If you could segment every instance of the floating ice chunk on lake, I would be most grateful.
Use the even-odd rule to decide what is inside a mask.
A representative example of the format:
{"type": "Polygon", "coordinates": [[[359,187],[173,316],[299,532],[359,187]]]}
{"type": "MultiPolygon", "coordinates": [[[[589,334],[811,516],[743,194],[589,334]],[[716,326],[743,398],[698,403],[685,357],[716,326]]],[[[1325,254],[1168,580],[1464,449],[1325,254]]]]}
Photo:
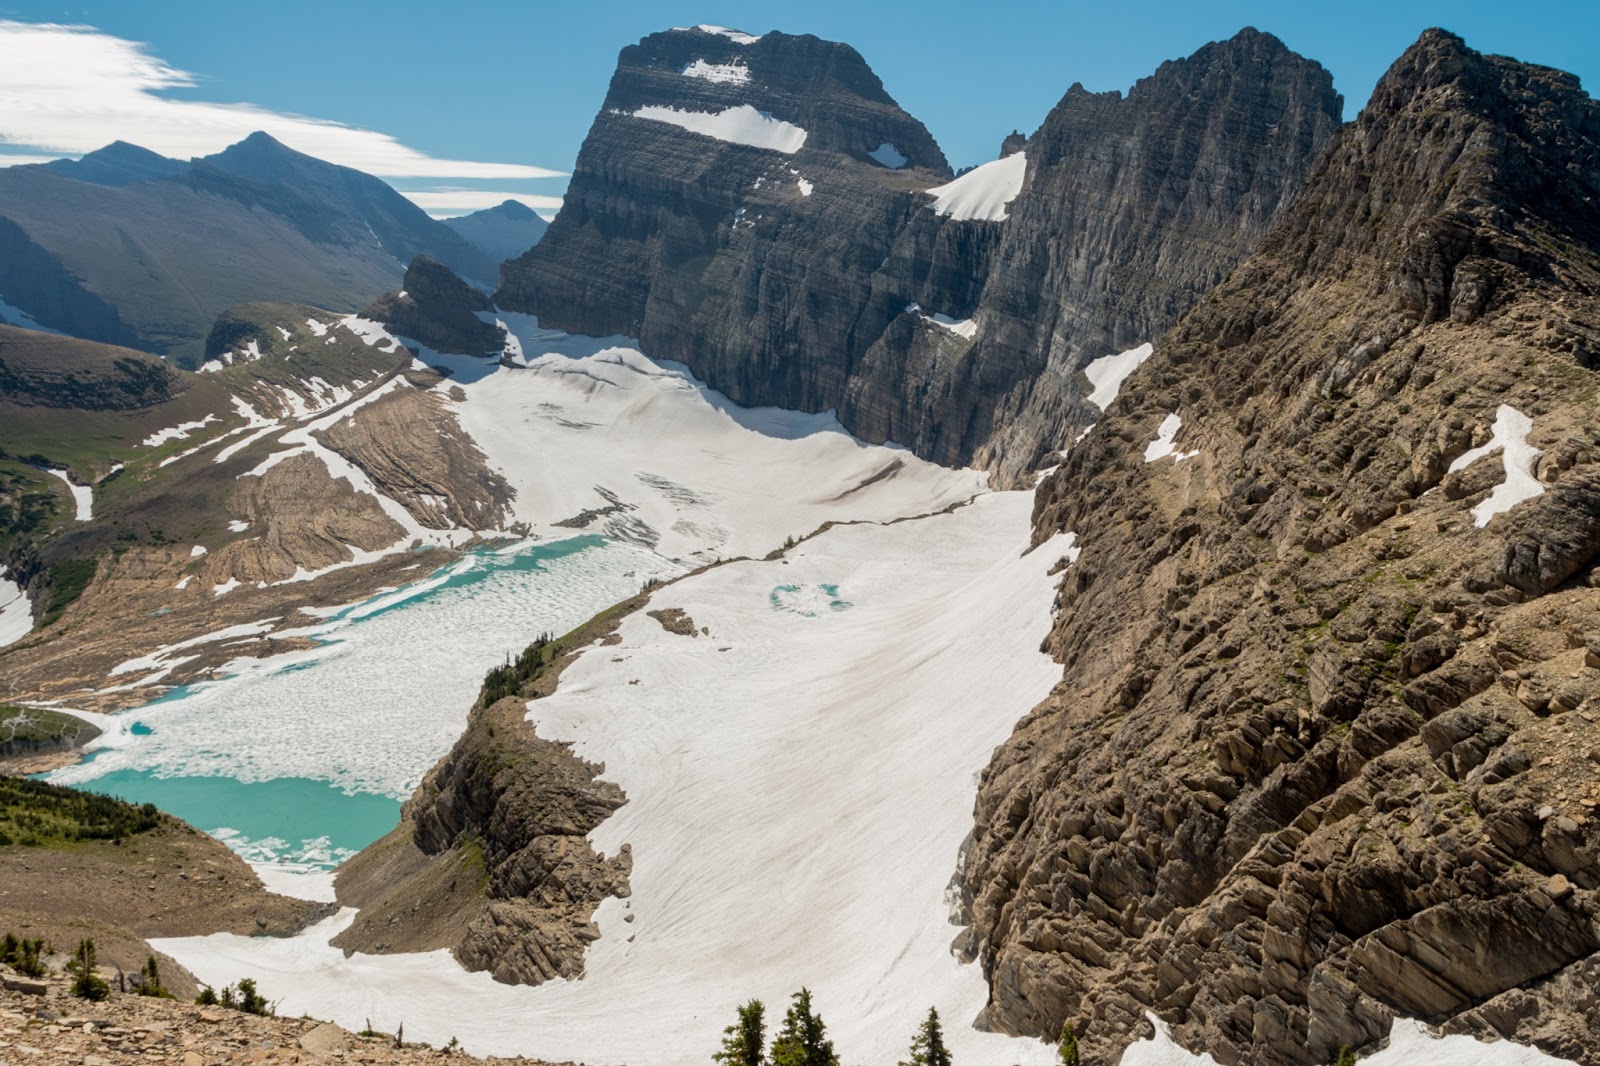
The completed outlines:
{"type": "Polygon", "coordinates": [[[1084,368],[1085,375],[1094,387],[1087,399],[1102,411],[1106,410],[1115,399],[1127,378],[1153,354],[1153,345],[1148,342],[1133,349],[1095,359],[1084,368]]]}
{"type": "Polygon", "coordinates": [[[751,35],[742,31],[709,24],[702,24],[691,27],[674,27],[673,32],[687,32],[694,30],[727,38],[738,44],[745,45],[753,44],[762,39],[762,35],[751,35]]]}
{"type": "Polygon", "coordinates": [[[204,419],[184,423],[158,431],[145,438],[141,443],[146,447],[155,447],[169,440],[179,440],[186,439],[191,433],[219,420],[216,413],[206,415],[204,419]]]}
{"type": "Polygon", "coordinates": [[[927,193],[935,197],[931,206],[936,213],[957,220],[976,220],[1003,221],[1008,217],[1006,207],[1021,192],[1026,174],[1026,153],[1020,151],[1010,156],[981,165],[944,185],[928,189],[927,193]]]}
{"type": "Polygon", "coordinates": [[[1540,450],[1528,444],[1527,437],[1532,428],[1532,419],[1510,406],[1502,404],[1498,409],[1490,440],[1482,446],[1471,450],[1458,457],[1448,468],[1451,473],[1461,471],[1497,450],[1501,451],[1505,480],[1496,486],[1488,497],[1473,509],[1475,525],[1480,528],[1486,526],[1493,516],[1508,510],[1519,503],[1541,495],[1545,490],[1534,475],[1534,466],[1541,454],[1540,450]]]}
{"type": "Polygon", "coordinates": [[[883,142],[875,149],[868,153],[869,158],[890,169],[899,169],[907,165],[908,159],[896,146],[888,142],[883,142]]]}
{"type": "Polygon", "coordinates": [[[1176,463],[1197,455],[1199,451],[1179,452],[1175,450],[1174,439],[1182,424],[1180,417],[1175,412],[1166,416],[1158,429],[1157,437],[1147,447],[1144,454],[1144,462],[1149,463],[1170,456],[1176,463]]]}
{"type": "Polygon", "coordinates": [[[793,154],[803,146],[807,137],[807,130],[746,104],[715,112],[690,111],[659,105],[647,105],[631,113],[632,117],[671,124],[701,135],[728,142],[793,154]]]}
{"type": "Polygon", "coordinates": [[[74,499],[76,510],[76,521],[83,522],[91,520],[92,516],[92,503],[93,495],[91,487],[75,483],[67,470],[60,468],[46,468],[46,472],[61,479],[68,487],[74,499]]]}
{"type": "Polygon", "coordinates": [[[742,63],[718,64],[709,63],[702,59],[696,59],[682,69],[681,73],[686,76],[720,84],[744,84],[750,80],[750,70],[742,63]]]}
{"type": "Polygon", "coordinates": [[[8,646],[27,635],[32,630],[31,604],[25,592],[12,580],[4,576],[7,572],[6,567],[0,565],[0,647],[8,646]]]}

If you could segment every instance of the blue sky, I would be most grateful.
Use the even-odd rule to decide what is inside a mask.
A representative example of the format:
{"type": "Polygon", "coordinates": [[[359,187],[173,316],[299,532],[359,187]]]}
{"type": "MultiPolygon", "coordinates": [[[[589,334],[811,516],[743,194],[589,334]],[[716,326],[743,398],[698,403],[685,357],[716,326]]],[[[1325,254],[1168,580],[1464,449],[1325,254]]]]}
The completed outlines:
{"type": "MultiPolygon", "coordinates": [[[[927,125],[957,168],[994,158],[1000,138],[1014,127],[1030,132],[1074,80],[1093,90],[1124,89],[1160,64],[1250,25],[1275,33],[1292,48],[1328,66],[1353,118],[1384,69],[1430,24],[1458,31],[1473,46],[1578,73],[1592,93],[1600,80],[1600,4],[1572,2],[1365,2],[1333,4],[1150,2],[1138,5],[925,0],[915,3],[820,0],[785,4],[622,0],[591,4],[464,0],[449,4],[416,2],[151,0],[54,3],[0,0],[0,19],[93,26],[109,37],[144,44],[143,53],[192,76],[193,84],[158,87],[154,93],[166,99],[252,105],[376,131],[433,160],[484,162],[568,170],[603,95],[619,48],[661,27],[709,22],[760,33],[773,28],[846,41],[860,50],[898,101],[927,125]]],[[[526,172],[472,175],[469,167],[432,166],[441,174],[407,175],[428,165],[372,163],[403,189],[442,188],[558,195],[564,182],[526,172]]],[[[14,107],[0,91],[0,136],[15,137],[3,124],[14,107]]],[[[107,62],[96,54],[55,65],[107,62]]],[[[0,69],[14,61],[0,37],[0,69]]]]}

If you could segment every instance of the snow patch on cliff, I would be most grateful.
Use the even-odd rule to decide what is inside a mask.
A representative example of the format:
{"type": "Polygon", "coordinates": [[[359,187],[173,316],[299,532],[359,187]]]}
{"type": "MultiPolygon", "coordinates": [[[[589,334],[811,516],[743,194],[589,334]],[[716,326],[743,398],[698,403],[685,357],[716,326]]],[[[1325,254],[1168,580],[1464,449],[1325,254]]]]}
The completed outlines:
{"type": "Polygon", "coordinates": [[[745,45],[753,44],[762,39],[762,35],[751,35],[742,31],[721,26],[706,24],[700,24],[692,27],[674,27],[673,32],[686,32],[695,31],[724,37],[738,44],[745,45]]]}
{"type": "Polygon", "coordinates": [[[1545,490],[1534,475],[1534,467],[1542,452],[1528,443],[1527,438],[1532,429],[1532,419],[1510,406],[1502,404],[1498,409],[1490,441],[1459,456],[1448,468],[1449,473],[1458,472],[1498,450],[1501,454],[1505,480],[1496,486],[1489,496],[1472,509],[1476,527],[1484,527],[1495,515],[1505,512],[1517,504],[1541,495],[1545,490]]]}
{"type": "Polygon", "coordinates": [[[0,565],[0,647],[5,647],[28,635],[32,628],[31,603],[22,588],[6,576],[7,568],[0,565]]]}
{"type": "Polygon", "coordinates": [[[746,104],[715,112],[683,110],[664,105],[648,105],[631,112],[632,117],[670,124],[701,135],[727,142],[793,154],[803,146],[807,137],[807,130],[746,104]]]}
{"type": "Polygon", "coordinates": [[[700,79],[719,84],[746,84],[750,79],[750,71],[743,63],[719,64],[709,63],[702,59],[696,59],[682,69],[681,73],[685,76],[700,79]]]}
{"type": "Polygon", "coordinates": [[[1133,349],[1095,359],[1084,367],[1084,373],[1094,388],[1087,399],[1103,412],[1114,401],[1127,378],[1153,354],[1153,345],[1147,342],[1133,349]]]}
{"type": "Polygon", "coordinates": [[[92,520],[92,504],[93,498],[92,487],[75,483],[67,470],[60,468],[44,468],[46,472],[60,479],[68,486],[75,503],[75,517],[77,522],[86,522],[92,520]]]}
{"type": "Polygon", "coordinates": [[[1008,217],[1006,208],[1021,192],[1026,174],[1026,153],[1019,152],[1010,156],[981,165],[946,184],[925,190],[935,198],[930,206],[938,214],[957,220],[1003,221],[1008,217]]]}
{"type": "Polygon", "coordinates": [[[1177,463],[1197,455],[1199,451],[1180,452],[1175,449],[1174,440],[1182,424],[1181,418],[1175,413],[1169,413],[1158,428],[1157,437],[1147,445],[1143,458],[1144,463],[1150,463],[1169,456],[1177,463]]]}

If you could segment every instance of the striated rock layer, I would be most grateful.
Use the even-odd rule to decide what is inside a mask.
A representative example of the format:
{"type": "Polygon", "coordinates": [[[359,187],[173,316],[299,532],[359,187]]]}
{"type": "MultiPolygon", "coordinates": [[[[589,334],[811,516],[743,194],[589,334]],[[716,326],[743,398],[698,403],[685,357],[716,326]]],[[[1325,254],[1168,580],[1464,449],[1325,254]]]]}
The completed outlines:
{"type": "Polygon", "coordinates": [[[1066,569],[1049,649],[1066,665],[1062,685],[1022,722],[983,776],[964,878],[978,952],[991,982],[989,1025],[1048,1036],[1073,1020],[1090,1063],[1111,1064],[1156,1010],[1181,1042],[1230,1063],[1312,1064],[1383,1037],[1396,1015],[1528,1043],[1585,1064],[1600,1063],[1600,819],[1600,571],[1600,438],[1592,414],[1600,360],[1600,110],[1570,75],[1472,51],[1451,34],[1431,30],[1395,64],[1253,257],[1185,317],[1038,494],[1036,537],[1076,531],[1083,554],[1066,569]],[[1172,415],[1178,456],[1146,460],[1148,445],[1172,415]],[[1516,415],[1532,420],[1523,448],[1516,415]]]}
{"type": "Polygon", "coordinates": [[[491,671],[461,738],[429,772],[403,808],[400,826],[341,867],[335,887],[341,904],[361,908],[352,926],[332,942],[341,949],[379,954],[449,949],[468,971],[488,971],[498,982],[536,985],[555,978],[582,978],[586,947],[600,935],[593,912],[606,897],[630,895],[631,851],[626,844],[612,857],[598,855],[586,835],[628,801],[619,786],[599,778],[603,769],[576,756],[569,745],[541,739],[527,720],[527,702],[553,693],[562,670],[587,645],[620,639],[612,635],[620,620],[649,601],[644,594],[615,606],[561,639],[540,638],[513,664],[491,671]]]}
{"type": "MultiPolygon", "coordinates": [[[[1026,145],[1026,176],[1009,209],[965,218],[935,212],[927,193],[951,176],[928,131],[893,103],[857,53],[843,45],[773,32],[744,45],[720,34],[686,30],[656,34],[623,51],[605,103],[583,147],[563,210],[539,245],[504,267],[496,303],[577,333],[634,335],[653,356],[680,360],[739,404],[838,411],[847,428],[870,441],[897,440],[942,463],[980,462],[1013,484],[1085,422],[1083,363],[1155,337],[1240,261],[1294,192],[1339,121],[1340,103],[1326,71],[1254,29],[1163,67],[1128,93],[1090,94],[1074,86],[1026,145]],[[798,149],[731,143],[660,119],[748,107],[805,131],[798,149]]],[[[1015,135],[1001,146],[1006,156],[1025,146],[1015,135]]]]}

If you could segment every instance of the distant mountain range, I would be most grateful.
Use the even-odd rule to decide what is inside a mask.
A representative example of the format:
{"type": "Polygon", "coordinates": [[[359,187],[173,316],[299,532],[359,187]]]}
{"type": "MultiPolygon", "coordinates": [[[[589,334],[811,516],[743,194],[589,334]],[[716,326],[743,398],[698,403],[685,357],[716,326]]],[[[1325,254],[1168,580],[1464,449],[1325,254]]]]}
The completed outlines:
{"type": "Polygon", "coordinates": [[[481,286],[495,282],[498,260],[373,176],[294,151],[259,131],[218,154],[183,162],[119,141],[81,158],[0,170],[0,300],[41,324],[78,336],[194,360],[215,316],[236,303],[265,299],[308,303],[335,310],[355,310],[399,282],[412,258],[425,253],[481,286]]]}
{"type": "Polygon", "coordinates": [[[446,225],[479,250],[498,261],[516,258],[536,245],[549,227],[547,222],[524,204],[509,199],[496,206],[461,216],[442,220],[446,225]]]}

